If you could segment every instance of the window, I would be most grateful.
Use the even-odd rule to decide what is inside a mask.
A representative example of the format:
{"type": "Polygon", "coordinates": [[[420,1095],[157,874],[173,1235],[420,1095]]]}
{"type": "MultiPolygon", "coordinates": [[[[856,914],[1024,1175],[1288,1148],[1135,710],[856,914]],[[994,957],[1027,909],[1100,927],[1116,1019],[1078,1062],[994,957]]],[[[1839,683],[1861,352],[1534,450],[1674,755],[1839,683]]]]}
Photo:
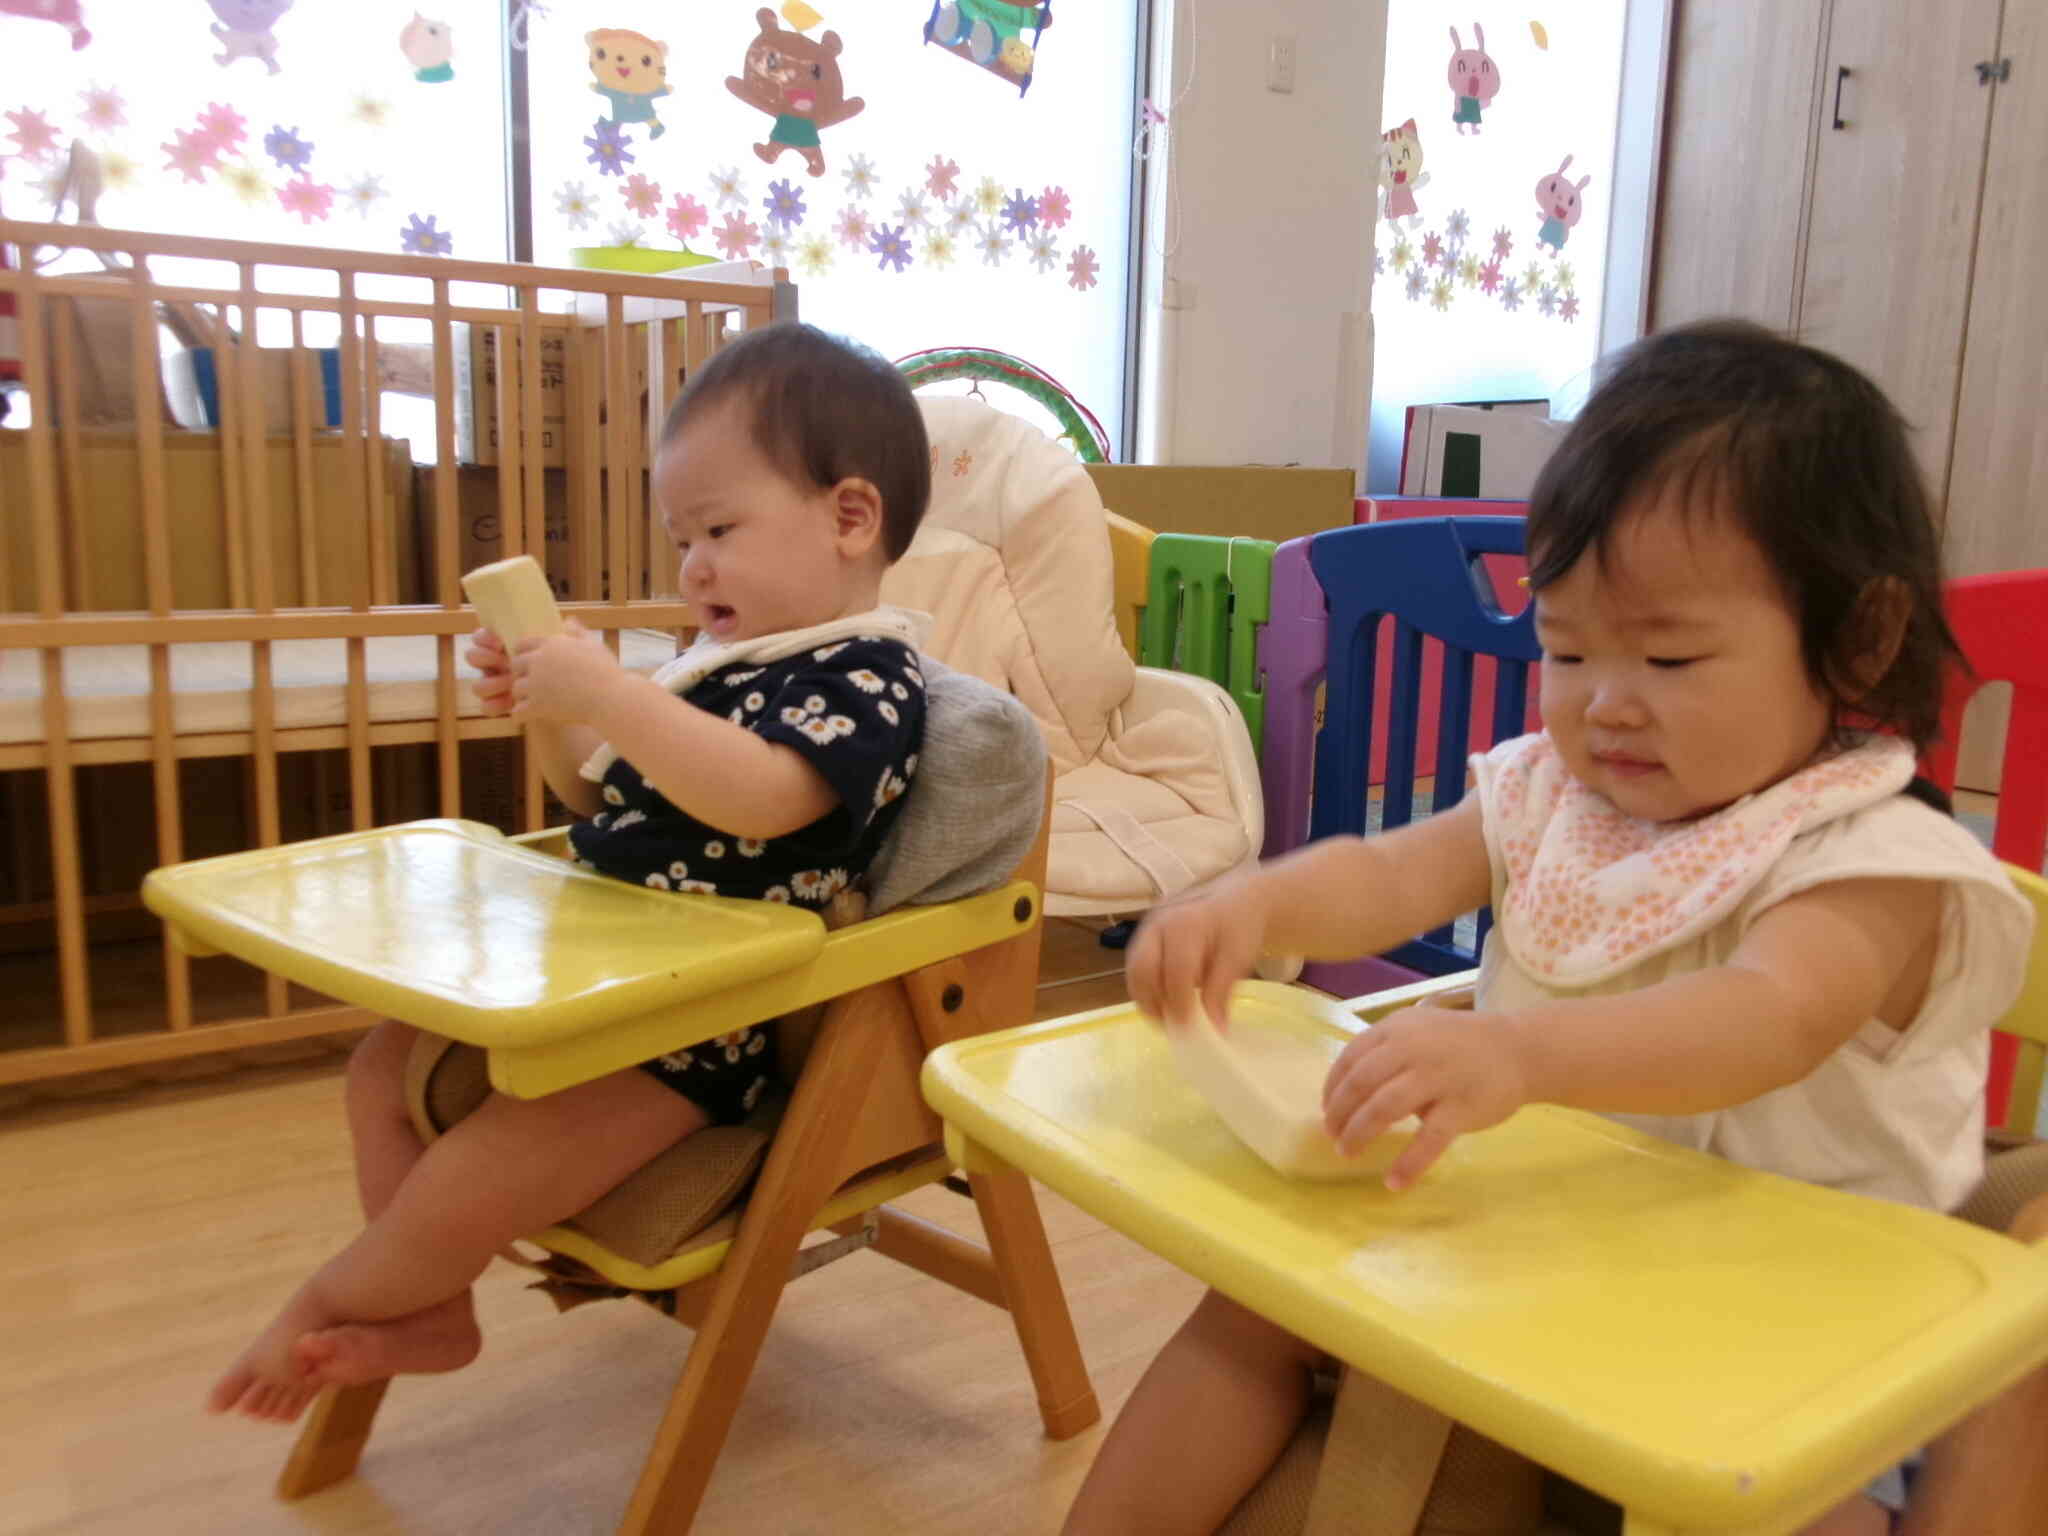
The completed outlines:
{"type": "MultiPolygon", "coordinates": [[[[366,25],[356,8],[276,0],[181,0],[176,4],[87,5],[92,38],[75,51],[65,27],[0,14],[0,203],[12,217],[41,219],[66,192],[67,149],[77,139],[95,153],[104,172],[100,222],[159,231],[505,260],[512,255],[506,145],[522,129],[530,167],[531,254],[542,264],[568,264],[584,249],[632,244],[645,265],[683,253],[784,264],[799,284],[803,317],[896,356],[943,345],[1013,352],[1060,380],[1101,419],[1121,447],[1139,0],[1029,4],[979,0],[821,12],[802,0],[786,0],[763,47],[754,5],[680,8],[667,0],[531,8],[501,0],[419,0],[366,25]],[[817,132],[802,120],[807,91],[836,93],[835,73],[861,110],[817,132]],[[731,93],[727,77],[776,82],[792,110],[772,113],[731,93]],[[519,121],[506,110],[508,48],[522,43],[527,87],[519,121]]],[[[989,390],[994,403],[1035,415],[1024,398],[989,390]]]]}
{"type": "Polygon", "coordinates": [[[98,153],[105,175],[98,220],[110,226],[326,246],[447,251],[470,259],[503,260],[509,252],[501,145],[505,137],[498,0],[431,0],[440,32],[365,24],[352,10],[268,0],[88,6],[91,41],[75,51],[61,27],[0,17],[0,201],[12,218],[46,218],[64,184],[65,153],[76,140],[98,153]]]}
{"type": "Polygon", "coordinates": [[[1439,6],[1396,0],[1389,8],[1373,306],[1375,329],[1370,486],[1379,494],[1397,490],[1405,407],[1421,403],[1555,398],[1576,388],[1598,354],[1611,211],[1616,205],[1615,166],[1626,0],[1588,0],[1533,22],[1529,10],[1478,2],[1453,16],[1439,6]]]}
{"type": "MultiPolygon", "coordinates": [[[[615,0],[595,31],[560,6],[530,27],[535,259],[560,264],[578,247],[635,243],[650,251],[762,260],[791,269],[805,320],[855,336],[892,357],[939,346],[982,346],[1012,353],[1055,376],[1098,416],[1121,447],[1132,135],[1139,15],[1136,1],[1035,6],[976,0],[932,6],[849,7],[825,16],[791,0],[767,38],[748,4],[680,10],[666,0],[615,0]],[[814,133],[794,116],[817,102],[858,98],[858,113],[814,133]],[[794,111],[774,114],[728,89],[728,79],[749,80],[751,97],[779,89],[794,111]]],[[[1031,415],[1021,398],[990,390],[991,403],[1031,415]]]]}

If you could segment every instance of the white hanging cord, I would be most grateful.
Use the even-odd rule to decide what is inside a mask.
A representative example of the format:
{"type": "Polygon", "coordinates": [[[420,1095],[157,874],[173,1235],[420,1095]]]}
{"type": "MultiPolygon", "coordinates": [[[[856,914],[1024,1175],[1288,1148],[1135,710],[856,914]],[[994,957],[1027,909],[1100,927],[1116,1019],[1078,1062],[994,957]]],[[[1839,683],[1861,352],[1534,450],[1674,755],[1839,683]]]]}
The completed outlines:
{"type": "Polygon", "coordinates": [[[537,17],[544,18],[549,14],[549,6],[541,0],[514,0],[514,9],[509,26],[510,42],[513,49],[524,50],[528,47],[528,31],[531,20],[537,17]]]}
{"type": "MultiPolygon", "coordinates": [[[[1133,146],[1134,158],[1149,162],[1160,138],[1170,136],[1172,121],[1194,86],[1199,62],[1199,27],[1196,15],[1196,0],[1169,0],[1174,10],[1169,39],[1169,60],[1172,54],[1172,36],[1182,32],[1182,15],[1186,18],[1188,64],[1186,74],[1178,89],[1171,89],[1172,66],[1169,62],[1168,101],[1162,110],[1148,95],[1141,104],[1142,121],[1133,146]]],[[[1172,153],[1170,143],[1167,149],[1167,178],[1163,237],[1154,246],[1155,253],[1163,259],[1172,257],[1180,243],[1179,155],[1172,153]]]]}

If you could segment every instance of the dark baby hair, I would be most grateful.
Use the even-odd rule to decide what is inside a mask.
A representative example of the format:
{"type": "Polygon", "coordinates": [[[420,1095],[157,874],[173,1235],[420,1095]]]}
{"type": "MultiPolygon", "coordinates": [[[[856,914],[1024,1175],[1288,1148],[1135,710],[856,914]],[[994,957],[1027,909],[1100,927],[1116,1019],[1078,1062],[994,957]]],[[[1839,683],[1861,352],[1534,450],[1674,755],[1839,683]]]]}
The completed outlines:
{"type": "Polygon", "coordinates": [[[669,410],[661,437],[664,444],[674,438],[694,415],[734,399],[745,409],[754,445],[783,476],[806,489],[825,490],[850,477],[868,480],[880,494],[883,513],[882,540],[889,561],[902,557],[927,509],[931,480],[930,450],[921,412],[900,371],[873,350],[805,324],[788,321],[741,335],[699,368],[669,410]]]}
{"type": "Polygon", "coordinates": [[[1946,667],[1963,661],[1943,611],[1939,543],[1928,494],[1898,412],[1873,382],[1840,359],[1746,322],[1719,319],[1650,336],[1620,354],[1537,479],[1527,510],[1530,586],[1536,592],[1560,578],[1589,550],[1603,560],[1618,525],[1669,491],[1690,516],[1726,512],[1762,552],[1798,622],[1807,673],[1835,706],[1836,738],[1852,725],[1893,731],[1923,751],[1937,736],[1946,667]],[[1889,666],[1873,679],[1866,664],[1901,616],[1904,632],[1889,666]]]}

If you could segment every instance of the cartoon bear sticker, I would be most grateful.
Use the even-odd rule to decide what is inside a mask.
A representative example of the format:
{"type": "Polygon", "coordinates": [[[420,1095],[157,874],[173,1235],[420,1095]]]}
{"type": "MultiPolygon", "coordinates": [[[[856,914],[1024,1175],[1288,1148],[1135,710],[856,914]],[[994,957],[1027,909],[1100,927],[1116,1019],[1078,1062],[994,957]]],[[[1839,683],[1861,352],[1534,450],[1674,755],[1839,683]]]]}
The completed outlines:
{"type": "Polygon", "coordinates": [[[735,97],[773,118],[768,142],[754,145],[755,154],[771,165],[790,149],[800,153],[811,176],[823,175],[826,165],[820,138],[821,131],[855,116],[865,108],[861,97],[846,98],[838,58],[843,43],[836,33],[828,30],[817,40],[780,28],[775,11],[763,7],[756,14],[761,31],[746,53],[742,77],[727,77],[726,87],[735,97]]]}
{"type": "Polygon", "coordinates": [[[586,34],[592,80],[591,89],[609,100],[612,122],[619,125],[643,122],[651,124],[649,139],[659,139],[667,130],[656,114],[655,100],[672,92],[666,80],[667,45],[632,30],[602,29],[586,34]]]}

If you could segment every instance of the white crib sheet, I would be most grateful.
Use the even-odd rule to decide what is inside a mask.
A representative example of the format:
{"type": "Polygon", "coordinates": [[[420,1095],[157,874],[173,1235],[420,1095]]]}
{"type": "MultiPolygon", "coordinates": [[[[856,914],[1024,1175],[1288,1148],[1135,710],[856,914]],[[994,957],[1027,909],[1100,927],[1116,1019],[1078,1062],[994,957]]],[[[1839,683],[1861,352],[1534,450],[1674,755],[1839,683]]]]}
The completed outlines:
{"type": "MultiPolygon", "coordinates": [[[[74,646],[61,651],[71,739],[145,738],[150,733],[150,670],[148,646],[74,646]]],[[[180,735],[244,731],[252,727],[253,646],[240,642],[178,644],[171,648],[173,730],[180,735]]],[[[347,642],[337,638],[271,642],[276,728],[283,729],[341,725],[347,722],[347,642]]],[[[436,716],[436,644],[433,636],[384,636],[367,638],[365,662],[369,719],[374,723],[429,720],[436,716]]],[[[43,741],[42,653],[32,650],[0,651],[0,745],[43,741]]],[[[675,655],[675,638],[664,631],[622,630],[620,657],[634,672],[650,673],[675,655]]],[[[478,674],[461,661],[462,637],[456,637],[457,713],[468,718],[482,713],[467,682],[478,674]]]]}

